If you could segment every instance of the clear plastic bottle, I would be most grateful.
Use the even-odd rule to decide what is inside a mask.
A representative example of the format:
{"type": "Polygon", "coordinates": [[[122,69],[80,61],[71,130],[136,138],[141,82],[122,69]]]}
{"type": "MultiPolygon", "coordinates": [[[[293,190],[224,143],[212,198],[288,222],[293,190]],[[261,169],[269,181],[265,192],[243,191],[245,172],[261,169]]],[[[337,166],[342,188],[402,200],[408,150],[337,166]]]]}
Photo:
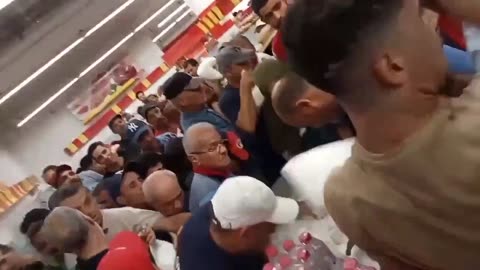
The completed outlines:
{"type": "Polygon", "coordinates": [[[318,265],[318,269],[329,269],[337,263],[338,258],[335,256],[324,242],[314,237],[310,233],[307,232],[300,234],[299,239],[300,242],[305,248],[309,253],[308,257],[313,257],[318,265]]]}
{"type": "Polygon", "coordinates": [[[375,268],[374,267],[361,265],[359,263],[356,259],[352,258],[346,258],[344,261],[343,265],[343,269],[346,270],[375,270],[375,268]]]}
{"type": "Polygon", "coordinates": [[[275,268],[272,270],[278,270],[281,268],[280,265],[280,258],[286,254],[282,252],[280,252],[276,246],[270,245],[265,251],[265,253],[269,261],[269,263],[275,268]]]}
{"type": "Polygon", "coordinates": [[[281,257],[280,262],[281,270],[302,270],[306,269],[302,263],[295,258],[293,258],[287,255],[281,257]]]}

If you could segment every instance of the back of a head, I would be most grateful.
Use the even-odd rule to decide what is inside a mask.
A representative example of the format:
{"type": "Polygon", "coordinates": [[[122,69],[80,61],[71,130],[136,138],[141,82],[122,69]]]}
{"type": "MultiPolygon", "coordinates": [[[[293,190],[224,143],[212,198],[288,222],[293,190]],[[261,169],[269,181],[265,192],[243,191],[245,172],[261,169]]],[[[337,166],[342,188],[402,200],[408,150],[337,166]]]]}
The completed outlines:
{"type": "Polygon", "coordinates": [[[46,217],[50,214],[50,210],[42,208],[35,208],[28,212],[25,216],[20,226],[20,229],[21,233],[26,234],[29,230],[32,224],[37,223],[43,223],[46,217]]]}
{"type": "Polygon", "coordinates": [[[86,245],[89,231],[89,224],[85,217],[77,210],[65,207],[59,207],[54,210],[51,213],[45,220],[41,232],[46,238],[48,242],[55,243],[63,253],[74,253],[79,251],[86,245]]]}
{"type": "Polygon", "coordinates": [[[260,16],[260,11],[268,2],[268,0],[251,0],[250,4],[252,8],[252,9],[256,14],[260,16]]]}
{"type": "Polygon", "coordinates": [[[48,204],[49,209],[53,210],[54,209],[60,206],[63,201],[75,195],[81,190],[85,190],[87,189],[83,186],[79,184],[66,184],[61,187],[54,192],[49,199],[48,204]]]}
{"type": "Polygon", "coordinates": [[[153,173],[145,179],[143,183],[142,188],[146,198],[150,202],[156,200],[159,196],[163,196],[167,192],[171,191],[174,189],[181,190],[181,189],[176,176],[173,172],[166,170],[162,170],[153,173]]]}
{"type": "Polygon", "coordinates": [[[273,89],[272,94],[272,103],[275,110],[278,115],[283,119],[288,116],[295,112],[297,102],[304,94],[307,90],[308,86],[304,79],[295,73],[293,72],[289,72],[281,79],[276,83],[273,89]]]}
{"type": "Polygon", "coordinates": [[[344,95],[350,81],[348,76],[355,73],[362,67],[366,68],[367,63],[362,64],[357,61],[352,62],[352,58],[367,57],[377,48],[381,46],[381,42],[378,38],[389,32],[389,27],[401,11],[404,0],[297,0],[290,8],[287,16],[284,21],[282,30],[284,43],[287,47],[289,63],[297,73],[315,86],[338,96],[344,95]],[[376,44],[371,41],[375,39],[376,44]]]}

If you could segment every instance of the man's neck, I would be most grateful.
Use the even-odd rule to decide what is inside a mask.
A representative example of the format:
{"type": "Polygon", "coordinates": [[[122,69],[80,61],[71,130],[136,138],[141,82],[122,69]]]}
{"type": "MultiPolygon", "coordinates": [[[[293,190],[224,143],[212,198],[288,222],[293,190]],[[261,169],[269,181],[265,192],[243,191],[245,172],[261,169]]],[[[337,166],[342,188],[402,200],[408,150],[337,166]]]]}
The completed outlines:
{"type": "Polygon", "coordinates": [[[357,141],[368,151],[374,153],[384,153],[398,148],[402,146],[403,142],[425,126],[429,122],[437,107],[439,99],[434,97],[422,100],[414,106],[410,105],[402,110],[388,109],[388,106],[371,110],[360,111],[354,110],[347,105],[344,107],[351,119],[356,130],[357,136],[357,141]]]}
{"type": "Polygon", "coordinates": [[[93,257],[103,251],[107,249],[108,249],[108,243],[104,234],[95,228],[91,228],[88,234],[88,238],[86,242],[86,246],[77,254],[78,257],[83,260],[87,260],[93,257]]]}
{"type": "Polygon", "coordinates": [[[239,243],[235,243],[229,239],[224,238],[219,235],[215,232],[215,230],[210,227],[210,234],[212,238],[216,245],[225,251],[230,254],[237,254],[242,253],[241,249],[238,244],[239,243]]]}

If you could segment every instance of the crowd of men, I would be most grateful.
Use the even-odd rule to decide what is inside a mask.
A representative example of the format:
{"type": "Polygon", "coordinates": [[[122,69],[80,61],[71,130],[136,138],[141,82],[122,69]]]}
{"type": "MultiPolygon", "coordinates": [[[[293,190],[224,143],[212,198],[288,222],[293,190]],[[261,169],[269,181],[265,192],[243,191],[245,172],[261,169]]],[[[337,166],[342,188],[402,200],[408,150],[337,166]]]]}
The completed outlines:
{"type": "Polygon", "coordinates": [[[43,177],[53,190],[45,197],[46,207],[30,210],[19,227],[42,258],[23,254],[8,246],[0,246],[0,269],[68,269],[65,254],[74,254],[76,269],[161,269],[148,247],[160,239],[175,245],[180,270],[219,270],[223,269],[260,270],[266,262],[264,253],[277,224],[289,224],[310,210],[296,200],[275,196],[271,188],[279,180],[281,168],[295,155],[334,141],[355,137],[352,155],[342,167],[332,173],[326,183],[323,195],[328,213],[353,244],[364,250],[385,270],[460,270],[479,269],[480,227],[480,189],[479,178],[480,143],[477,126],[480,122],[480,97],[474,77],[450,70],[443,46],[448,39],[441,39],[437,29],[423,19],[425,10],[454,16],[463,21],[480,23],[480,1],[468,0],[293,0],[251,0],[251,7],[261,20],[279,31],[273,42],[274,57],[259,57],[252,43],[241,35],[221,45],[208,65],[221,75],[221,80],[202,77],[202,64],[193,59],[186,61],[183,70],[172,75],[158,90],[158,95],[137,93],[137,98],[145,104],[137,109],[141,118],[118,114],[109,122],[109,128],[121,138],[117,141],[91,143],[77,170],[68,165],[54,165],[44,168],[43,177]]]}

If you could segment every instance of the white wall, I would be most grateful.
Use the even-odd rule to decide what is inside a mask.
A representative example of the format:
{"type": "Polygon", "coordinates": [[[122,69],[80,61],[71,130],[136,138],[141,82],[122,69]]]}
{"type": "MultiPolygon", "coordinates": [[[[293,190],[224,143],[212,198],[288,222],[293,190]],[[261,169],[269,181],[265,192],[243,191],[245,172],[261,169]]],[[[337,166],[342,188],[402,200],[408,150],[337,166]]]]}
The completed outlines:
{"type": "Polygon", "coordinates": [[[214,0],[185,0],[186,4],[190,6],[191,8],[197,15],[204,11],[206,8],[214,2],[214,0]]]}
{"type": "Polygon", "coordinates": [[[7,150],[3,150],[7,147],[4,146],[0,152],[0,180],[3,184],[10,185],[14,184],[19,181],[29,176],[28,172],[23,167],[7,150]]]}
{"type": "MultiPolygon", "coordinates": [[[[34,174],[39,176],[43,168],[47,165],[65,163],[72,165],[74,168],[78,167],[79,161],[85,154],[88,147],[84,147],[72,157],[64,153],[64,149],[69,143],[86,129],[82,122],[75,117],[66,107],[66,103],[47,108],[51,113],[41,115],[36,119],[21,129],[17,129],[11,132],[7,137],[5,147],[8,151],[0,152],[0,166],[3,168],[11,166],[7,164],[17,164],[18,169],[4,173],[5,177],[14,178],[19,180],[23,177],[14,177],[17,176],[24,176],[34,174]]],[[[161,64],[163,52],[145,35],[140,35],[136,36],[134,42],[129,51],[129,54],[140,67],[146,70],[147,74],[151,72],[161,64]]],[[[107,142],[118,139],[107,127],[90,142],[101,140],[107,142]]],[[[140,103],[134,103],[129,110],[135,111],[140,103]]],[[[155,92],[159,84],[153,85],[149,92],[155,92]]],[[[0,173],[0,179],[5,178],[0,173]]]]}

